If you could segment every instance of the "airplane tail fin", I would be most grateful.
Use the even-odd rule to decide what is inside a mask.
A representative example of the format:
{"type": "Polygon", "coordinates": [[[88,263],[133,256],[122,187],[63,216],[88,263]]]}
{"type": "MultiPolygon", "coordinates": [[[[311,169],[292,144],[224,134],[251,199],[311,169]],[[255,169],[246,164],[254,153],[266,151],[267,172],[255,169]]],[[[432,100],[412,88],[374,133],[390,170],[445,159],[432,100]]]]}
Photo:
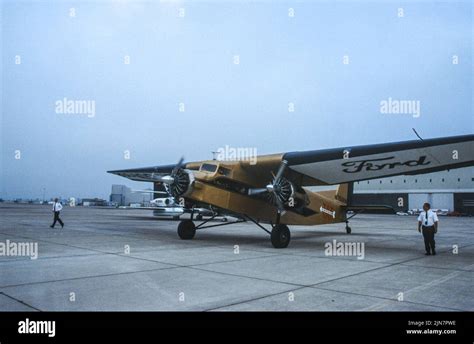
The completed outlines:
{"type": "Polygon", "coordinates": [[[352,202],[353,186],[353,182],[348,183],[340,184],[337,189],[336,192],[335,198],[339,201],[345,203],[347,204],[345,205],[350,205],[352,202]]]}

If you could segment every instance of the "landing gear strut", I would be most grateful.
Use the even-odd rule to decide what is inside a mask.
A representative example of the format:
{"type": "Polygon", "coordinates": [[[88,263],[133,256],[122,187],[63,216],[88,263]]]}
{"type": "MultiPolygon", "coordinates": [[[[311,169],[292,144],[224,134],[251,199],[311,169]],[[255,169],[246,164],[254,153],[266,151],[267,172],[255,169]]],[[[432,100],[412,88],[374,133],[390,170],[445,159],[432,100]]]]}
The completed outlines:
{"type": "Polygon", "coordinates": [[[244,222],[249,220],[270,235],[272,244],[274,248],[285,248],[289,245],[291,237],[290,231],[287,225],[280,223],[280,215],[278,212],[276,222],[272,227],[271,231],[268,230],[257,221],[253,219],[249,216],[245,215],[240,220],[229,222],[221,222],[223,223],[209,225],[208,222],[212,221],[217,215],[216,214],[210,218],[205,220],[196,226],[193,220],[195,212],[191,211],[191,219],[182,220],[179,224],[177,232],[179,237],[184,240],[190,240],[194,238],[197,230],[202,229],[227,225],[244,222]]]}
{"type": "Polygon", "coordinates": [[[347,212],[346,214],[346,219],[345,221],[346,225],[345,229],[347,234],[351,234],[351,227],[349,225],[349,220],[355,216],[363,212],[365,210],[363,209],[357,212],[355,212],[347,218],[347,212]]]}
{"type": "Polygon", "coordinates": [[[349,221],[346,221],[346,228],[345,226],[346,232],[347,234],[351,234],[351,227],[349,225],[349,221]]]}
{"type": "MultiPolygon", "coordinates": [[[[216,213],[211,217],[205,220],[196,226],[193,220],[194,218],[194,211],[192,208],[191,213],[191,218],[189,219],[183,220],[179,223],[177,231],[180,238],[184,240],[188,240],[193,239],[195,235],[197,230],[202,229],[221,226],[228,225],[236,223],[245,222],[245,220],[243,219],[231,222],[227,222],[227,218],[225,218],[225,222],[209,225],[208,222],[214,220],[218,214],[216,213]]],[[[195,220],[199,220],[199,215],[197,215],[195,220]]]]}
{"type": "Polygon", "coordinates": [[[270,231],[263,227],[259,222],[247,215],[244,215],[244,217],[252,222],[270,235],[271,239],[272,246],[275,248],[285,248],[289,245],[291,237],[290,231],[287,225],[280,223],[280,213],[277,213],[276,223],[272,226],[272,230],[270,231]]]}

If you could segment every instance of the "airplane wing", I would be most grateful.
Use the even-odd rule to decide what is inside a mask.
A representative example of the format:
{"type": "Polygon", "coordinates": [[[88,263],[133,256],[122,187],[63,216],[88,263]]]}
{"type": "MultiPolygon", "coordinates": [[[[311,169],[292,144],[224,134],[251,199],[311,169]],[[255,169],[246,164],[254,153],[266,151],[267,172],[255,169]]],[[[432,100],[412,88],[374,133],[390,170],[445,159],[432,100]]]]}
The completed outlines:
{"type": "Polygon", "coordinates": [[[302,185],[329,185],[401,175],[408,175],[421,174],[474,165],[474,135],[459,136],[369,145],[320,150],[297,152],[290,152],[283,155],[283,160],[287,160],[289,169],[314,180],[302,185]]]}
{"type": "Polygon", "coordinates": [[[121,176],[132,180],[150,182],[157,181],[157,176],[162,176],[170,174],[175,166],[176,165],[163,165],[159,166],[156,166],[140,168],[106,171],[109,173],[121,176]]]}
{"type": "MultiPolygon", "coordinates": [[[[258,156],[257,161],[254,165],[248,161],[227,161],[222,163],[229,165],[239,165],[244,172],[252,175],[263,182],[268,182],[272,174],[276,173],[282,161],[286,159],[288,168],[284,175],[298,186],[331,185],[401,175],[410,175],[427,173],[470,166],[474,166],[474,135],[457,136],[368,145],[342,147],[331,149],[292,152],[262,156],[258,156]]],[[[151,182],[159,181],[159,177],[170,174],[175,165],[162,165],[142,168],[108,171],[108,172],[134,180],[151,182]]],[[[184,168],[192,170],[198,170],[201,162],[183,163],[184,168]]]]}

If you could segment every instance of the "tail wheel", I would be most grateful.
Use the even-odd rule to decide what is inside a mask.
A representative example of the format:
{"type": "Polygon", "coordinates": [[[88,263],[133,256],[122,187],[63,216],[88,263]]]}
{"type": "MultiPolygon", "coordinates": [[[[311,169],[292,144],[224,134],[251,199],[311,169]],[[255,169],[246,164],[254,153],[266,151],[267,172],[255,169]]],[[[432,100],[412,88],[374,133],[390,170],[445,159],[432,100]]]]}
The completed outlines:
{"type": "Polygon", "coordinates": [[[291,237],[289,227],[283,224],[279,224],[274,226],[271,232],[271,241],[274,248],[286,248],[289,244],[291,237]]]}
{"type": "Polygon", "coordinates": [[[352,232],[350,225],[349,227],[349,223],[346,219],[346,228],[345,226],[346,232],[347,234],[351,234],[351,230],[352,232]]]}
{"type": "Polygon", "coordinates": [[[190,220],[184,220],[179,223],[177,233],[178,231],[178,236],[183,240],[190,240],[194,238],[196,231],[194,222],[190,220]]]}

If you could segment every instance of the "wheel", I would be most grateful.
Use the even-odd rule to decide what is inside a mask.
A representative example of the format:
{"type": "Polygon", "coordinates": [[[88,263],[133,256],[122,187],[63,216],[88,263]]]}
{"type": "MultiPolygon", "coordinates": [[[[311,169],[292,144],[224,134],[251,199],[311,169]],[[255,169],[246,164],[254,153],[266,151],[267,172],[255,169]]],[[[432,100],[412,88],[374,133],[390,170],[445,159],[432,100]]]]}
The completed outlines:
{"type": "Polygon", "coordinates": [[[201,221],[203,218],[204,217],[200,214],[199,213],[196,217],[196,220],[201,221]]]}
{"type": "Polygon", "coordinates": [[[274,248],[286,248],[288,245],[290,241],[291,236],[290,233],[288,226],[287,226],[283,224],[278,224],[273,227],[271,234],[271,241],[274,248]]]}
{"type": "Polygon", "coordinates": [[[223,222],[227,222],[229,220],[225,217],[224,217],[220,220],[223,222]]]}
{"type": "Polygon", "coordinates": [[[196,230],[195,227],[194,222],[190,220],[184,220],[179,223],[177,232],[179,237],[184,240],[189,240],[194,238],[196,230]]]}
{"type": "Polygon", "coordinates": [[[346,227],[346,232],[347,234],[351,234],[351,227],[347,226],[346,227]]]}

